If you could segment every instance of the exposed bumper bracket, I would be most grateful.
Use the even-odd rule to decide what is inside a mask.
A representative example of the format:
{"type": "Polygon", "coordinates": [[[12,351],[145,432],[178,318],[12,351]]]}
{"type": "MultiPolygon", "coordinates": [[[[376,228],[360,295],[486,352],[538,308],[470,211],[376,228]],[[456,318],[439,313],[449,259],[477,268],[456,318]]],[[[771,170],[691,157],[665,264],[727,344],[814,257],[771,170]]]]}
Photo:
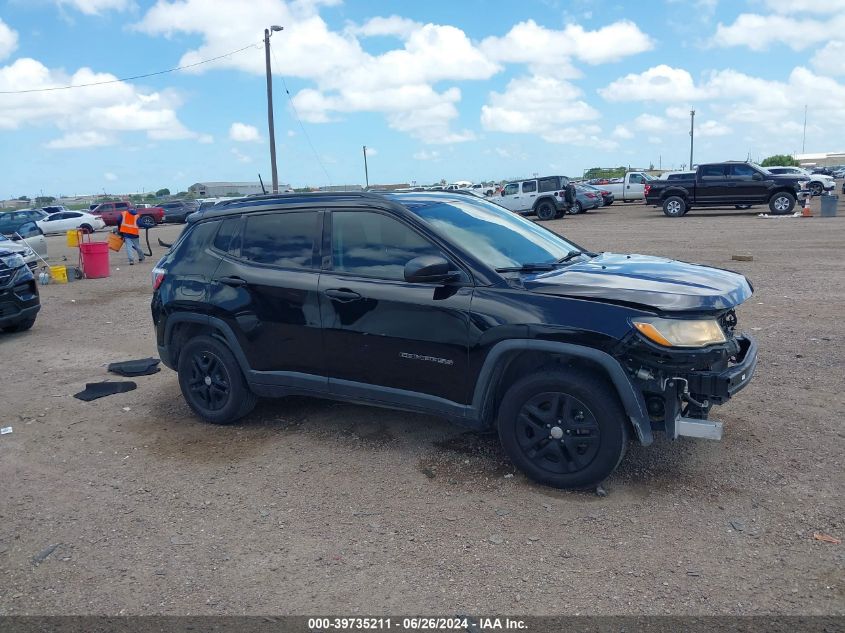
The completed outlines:
{"type": "Polygon", "coordinates": [[[675,426],[677,435],[681,436],[717,440],[721,440],[723,433],[723,424],[719,421],[690,418],[680,416],[676,419],[675,426]]]}

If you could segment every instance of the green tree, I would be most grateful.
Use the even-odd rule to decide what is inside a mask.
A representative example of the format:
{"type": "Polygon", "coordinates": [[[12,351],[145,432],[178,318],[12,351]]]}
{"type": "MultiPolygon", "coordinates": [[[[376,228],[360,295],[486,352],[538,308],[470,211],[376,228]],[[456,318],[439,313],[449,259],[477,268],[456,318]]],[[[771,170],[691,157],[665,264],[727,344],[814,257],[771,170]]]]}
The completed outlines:
{"type": "Polygon", "coordinates": [[[29,201],[30,199],[28,196],[24,195],[19,197],[18,196],[17,200],[22,201],[29,201]]]}
{"type": "Polygon", "coordinates": [[[774,166],[799,166],[799,162],[790,155],[774,155],[766,158],[759,164],[763,167],[774,166]]]}
{"type": "Polygon", "coordinates": [[[189,196],[189,193],[186,191],[181,191],[176,194],[177,197],[185,197],[189,196]]]}
{"type": "Polygon", "coordinates": [[[157,190],[155,194],[156,197],[169,196],[171,191],[167,188],[163,188],[158,190],[157,190]]]}
{"type": "Polygon", "coordinates": [[[150,193],[145,196],[146,201],[147,200],[155,200],[156,196],[155,194],[151,193],[150,193]]]}

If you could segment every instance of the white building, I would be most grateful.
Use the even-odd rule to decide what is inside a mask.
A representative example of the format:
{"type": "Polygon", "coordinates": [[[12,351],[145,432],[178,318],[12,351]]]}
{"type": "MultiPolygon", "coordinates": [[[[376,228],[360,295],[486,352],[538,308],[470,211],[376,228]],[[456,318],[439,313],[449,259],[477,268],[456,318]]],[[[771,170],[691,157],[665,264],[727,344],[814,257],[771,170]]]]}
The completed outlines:
{"type": "MultiPolygon", "coordinates": [[[[238,182],[211,181],[195,183],[188,188],[188,192],[196,197],[203,198],[225,197],[234,194],[239,194],[244,196],[254,194],[260,194],[264,191],[261,186],[261,182],[238,182]]],[[[268,192],[272,190],[272,185],[266,184],[265,186],[268,192]]]]}
{"type": "Polygon", "coordinates": [[[827,153],[817,153],[797,154],[793,156],[799,163],[802,167],[821,167],[845,165],[845,152],[829,152],[827,153]]]}

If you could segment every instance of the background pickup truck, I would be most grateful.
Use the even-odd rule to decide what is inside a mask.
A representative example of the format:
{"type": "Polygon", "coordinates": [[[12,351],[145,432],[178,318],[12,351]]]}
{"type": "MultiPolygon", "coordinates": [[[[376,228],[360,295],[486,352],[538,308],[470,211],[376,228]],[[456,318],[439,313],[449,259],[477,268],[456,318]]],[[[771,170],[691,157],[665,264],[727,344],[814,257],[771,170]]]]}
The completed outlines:
{"type": "Polygon", "coordinates": [[[775,175],[752,163],[730,161],[726,162],[699,165],[694,173],[686,177],[672,180],[650,180],[645,187],[646,205],[662,206],[665,215],[669,217],[682,217],[691,207],[720,206],[742,206],[756,204],[768,204],[772,214],[790,214],[807,182],[807,178],[790,175],[775,175]]]}
{"type": "Polygon", "coordinates": [[[612,193],[614,197],[614,201],[621,201],[630,202],[639,201],[644,199],[644,185],[654,180],[653,176],[640,172],[629,172],[625,174],[624,178],[611,180],[606,182],[602,179],[601,182],[597,181],[589,181],[590,184],[612,193]]]}
{"type": "MultiPolygon", "coordinates": [[[[101,217],[107,226],[115,226],[119,223],[122,212],[133,208],[130,202],[106,202],[98,205],[90,211],[90,213],[101,217]]],[[[149,228],[159,223],[161,223],[164,217],[164,210],[160,207],[151,207],[147,208],[138,208],[138,226],[142,228],[149,228]]]]}

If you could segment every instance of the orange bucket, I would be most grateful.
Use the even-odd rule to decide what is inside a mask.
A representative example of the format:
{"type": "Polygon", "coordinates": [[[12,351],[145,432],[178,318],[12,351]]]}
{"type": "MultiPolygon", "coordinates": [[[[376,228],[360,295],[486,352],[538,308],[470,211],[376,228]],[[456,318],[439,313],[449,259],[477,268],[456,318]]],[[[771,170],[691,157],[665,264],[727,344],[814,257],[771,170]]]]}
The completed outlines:
{"type": "Polygon", "coordinates": [[[122,237],[116,234],[112,233],[108,235],[108,245],[109,249],[116,252],[120,251],[123,245],[124,241],[122,237]]]}

